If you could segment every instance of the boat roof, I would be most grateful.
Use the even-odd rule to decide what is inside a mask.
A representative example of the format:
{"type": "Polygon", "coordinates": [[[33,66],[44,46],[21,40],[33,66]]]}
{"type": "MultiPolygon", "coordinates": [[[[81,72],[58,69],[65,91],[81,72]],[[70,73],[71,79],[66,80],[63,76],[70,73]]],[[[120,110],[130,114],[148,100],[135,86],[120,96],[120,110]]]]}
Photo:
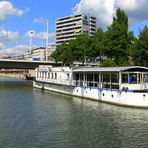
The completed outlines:
{"type": "Polygon", "coordinates": [[[138,72],[136,71],[141,72],[148,72],[148,68],[147,67],[137,66],[130,66],[126,67],[78,67],[74,69],[73,68],[73,72],[138,72]]]}

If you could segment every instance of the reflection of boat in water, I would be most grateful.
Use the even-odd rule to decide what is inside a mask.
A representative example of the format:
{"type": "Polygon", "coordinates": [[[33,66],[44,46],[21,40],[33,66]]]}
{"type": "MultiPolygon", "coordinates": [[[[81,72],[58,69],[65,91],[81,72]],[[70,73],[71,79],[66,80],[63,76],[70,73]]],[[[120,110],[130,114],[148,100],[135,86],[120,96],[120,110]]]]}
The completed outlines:
{"type": "Polygon", "coordinates": [[[36,79],[34,82],[34,87],[40,88],[53,91],[70,95],[77,96],[99,101],[126,106],[141,107],[148,107],[148,68],[139,66],[125,67],[69,67],[60,67],[42,66],[38,66],[40,67],[36,69],[36,79]]]}

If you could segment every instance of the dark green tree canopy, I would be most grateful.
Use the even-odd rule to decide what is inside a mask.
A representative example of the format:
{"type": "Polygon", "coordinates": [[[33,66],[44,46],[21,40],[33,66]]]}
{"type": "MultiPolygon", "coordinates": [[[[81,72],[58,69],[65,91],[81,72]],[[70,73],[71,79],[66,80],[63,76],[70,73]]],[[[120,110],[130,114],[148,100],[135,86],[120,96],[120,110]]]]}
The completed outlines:
{"type": "Polygon", "coordinates": [[[139,35],[137,39],[135,39],[135,43],[133,55],[135,64],[138,65],[148,66],[148,28],[146,25],[145,28],[142,30],[141,30],[139,35]]]}

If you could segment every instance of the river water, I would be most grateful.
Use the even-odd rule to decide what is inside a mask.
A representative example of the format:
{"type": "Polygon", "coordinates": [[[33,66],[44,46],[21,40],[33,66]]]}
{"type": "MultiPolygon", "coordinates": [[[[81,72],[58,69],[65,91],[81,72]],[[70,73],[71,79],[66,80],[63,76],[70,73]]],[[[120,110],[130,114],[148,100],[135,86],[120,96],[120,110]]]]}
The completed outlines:
{"type": "Polygon", "coordinates": [[[148,110],[137,109],[133,109],[115,106],[106,104],[82,99],[41,90],[32,87],[32,83],[27,81],[20,80],[12,78],[5,78],[1,77],[0,80],[0,148],[117,148],[121,148],[132,147],[137,148],[142,147],[148,147],[148,110]]]}

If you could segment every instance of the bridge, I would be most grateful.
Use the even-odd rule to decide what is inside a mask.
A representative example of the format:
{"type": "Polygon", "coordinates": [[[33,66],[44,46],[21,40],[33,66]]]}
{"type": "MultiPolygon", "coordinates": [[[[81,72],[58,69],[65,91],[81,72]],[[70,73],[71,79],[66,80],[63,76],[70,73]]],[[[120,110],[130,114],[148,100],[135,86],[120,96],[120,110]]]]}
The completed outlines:
{"type": "Polygon", "coordinates": [[[9,69],[34,69],[38,67],[40,65],[50,65],[57,66],[61,65],[61,63],[57,63],[53,61],[33,61],[29,60],[31,61],[27,60],[16,60],[4,59],[0,59],[0,68],[9,69]]]}

